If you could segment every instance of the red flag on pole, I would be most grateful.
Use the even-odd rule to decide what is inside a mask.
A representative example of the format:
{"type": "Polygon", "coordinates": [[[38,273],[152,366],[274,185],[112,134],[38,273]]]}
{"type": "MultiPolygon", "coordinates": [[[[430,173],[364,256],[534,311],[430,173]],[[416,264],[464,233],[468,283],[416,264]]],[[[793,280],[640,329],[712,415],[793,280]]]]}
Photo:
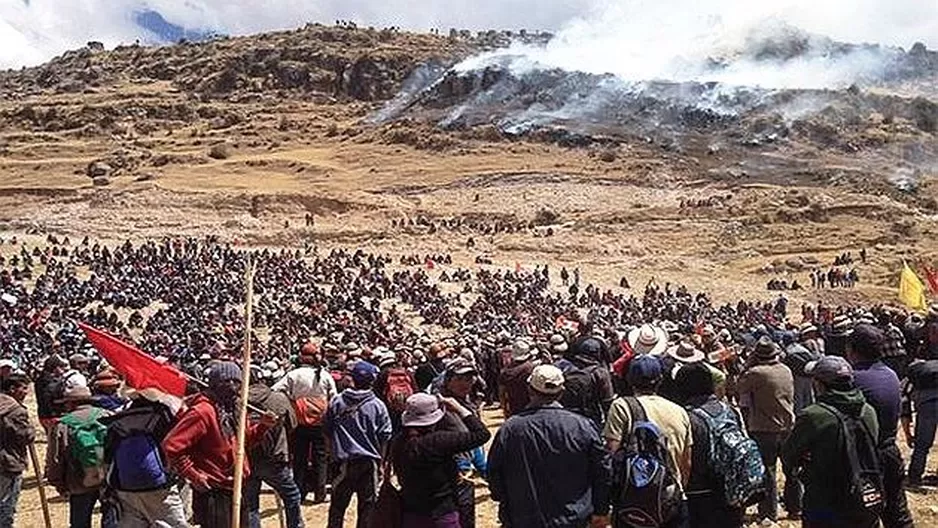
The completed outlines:
{"type": "Polygon", "coordinates": [[[935,269],[928,265],[923,265],[922,267],[928,284],[932,294],[938,295],[938,273],[935,269]]]}
{"type": "Polygon", "coordinates": [[[152,389],[157,389],[167,394],[182,398],[186,393],[187,379],[183,373],[170,365],[161,363],[152,357],[129,344],[123,342],[114,337],[79,322],[78,326],[84,331],[88,339],[109,364],[123,376],[129,386],[137,390],[152,389]]]}

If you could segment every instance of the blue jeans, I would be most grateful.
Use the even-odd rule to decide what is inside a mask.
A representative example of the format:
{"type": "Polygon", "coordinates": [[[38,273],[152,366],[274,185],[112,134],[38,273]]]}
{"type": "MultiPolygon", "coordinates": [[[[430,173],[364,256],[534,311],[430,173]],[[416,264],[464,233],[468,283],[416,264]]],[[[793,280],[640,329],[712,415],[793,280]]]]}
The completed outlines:
{"type": "Polygon", "coordinates": [[[938,426],[938,400],[932,400],[918,407],[915,415],[914,444],[909,467],[909,479],[913,481],[921,480],[925,471],[928,453],[934,443],[938,426]]]}
{"type": "Polygon", "coordinates": [[[0,475],[0,528],[12,528],[15,519],[16,509],[21,489],[22,481],[22,474],[14,475],[0,475]]]}
{"type": "Polygon", "coordinates": [[[251,468],[251,474],[244,486],[244,499],[248,514],[249,528],[261,528],[260,511],[260,494],[262,482],[271,486],[280,497],[283,503],[286,516],[286,528],[303,528],[303,522],[300,510],[300,490],[294,479],[292,470],[289,465],[273,466],[261,463],[251,468]]]}
{"type": "MultiPolygon", "coordinates": [[[[79,495],[69,495],[69,528],[91,528],[92,524],[92,516],[95,505],[99,500],[100,496],[100,491],[93,492],[79,495]]],[[[117,513],[113,505],[105,502],[101,502],[101,528],[117,528],[117,513]]]]}

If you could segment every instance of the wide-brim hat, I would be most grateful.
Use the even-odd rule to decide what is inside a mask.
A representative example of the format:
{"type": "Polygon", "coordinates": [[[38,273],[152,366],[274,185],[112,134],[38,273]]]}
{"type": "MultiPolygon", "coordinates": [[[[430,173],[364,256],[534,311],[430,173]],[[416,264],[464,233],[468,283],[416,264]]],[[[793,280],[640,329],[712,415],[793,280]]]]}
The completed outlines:
{"type": "Polygon", "coordinates": [[[648,354],[659,355],[667,349],[668,345],[668,335],[664,330],[656,326],[645,324],[628,332],[627,340],[630,347],[637,354],[648,354]]]}
{"type": "Polygon", "coordinates": [[[841,337],[848,336],[853,330],[853,322],[849,316],[845,315],[838,315],[832,322],[832,335],[841,337]]]}
{"type": "Polygon", "coordinates": [[[703,361],[705,358],[705,354],[700,350],[696,348],[693,344],[686,341],[683,341],[678,344],[669,348],[667,351],[667,355],[682,363],[693,363],[703,361]]]}
{"type": "Polygon", "coordinates": [[[550,339],[550,345],[551,351],[557,354],[563,354],[567,352],[569,347],[566,339],[563,335],[559,334],[553,334],[550,339]]]}
{"type": "Polygon", "coordinates": [[[524,362],[531,358],[532,354],[531,346],[524,340],[520,339],[513,344],[511,353],[513,361],[520,362],[524,362]]]}
{"type": "Polygon", "coordinates": [[[814,332],[818,332],[818,328],[814,324],[810,323],[805,323],[800,327],[798,332],[800,336],[804,336],[810,333],[814,332]]]}
{"type": "Polygon", "coordinates": [[[756,358],[762,360],[771,360],[777,358],[780,354],[780,347],[767,336],[763,336],[756,344],[753,353],[756,358]]]}
{"type": "Polygon", "coordinates": [[[433,425],[439,422],[445,414],[445,410],[440,405],[439,400],[435,396],[424,393],[417,393],[407,398],[405,409],[402,415],[402,425],[405,427],[425,427],[433,425]]]}
{"type": "Polygon", "coordinates": [[[938,317],[938,303],[933,303],[929,306],[928,311],[928,315],[932,317],[938,317]]]}

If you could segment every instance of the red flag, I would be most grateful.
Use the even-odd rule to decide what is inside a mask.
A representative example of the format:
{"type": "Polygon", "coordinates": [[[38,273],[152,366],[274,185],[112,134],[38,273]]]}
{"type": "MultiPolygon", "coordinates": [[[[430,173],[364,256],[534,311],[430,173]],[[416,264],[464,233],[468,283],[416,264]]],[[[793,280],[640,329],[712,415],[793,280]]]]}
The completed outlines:
{"type": "Polygon", "coordinates": [[[88,339],[113,368],[117,370],[125,379],[127,384],[136,390],[157,389],[163,392],[180,398],[184,397],[186,392],[187,380],[184,374],[170,365],[161,363],[152,357],[136,348],[100,331],[82,323],[76,323],[84,331],[88,339]]]}
{"type": "Polygon", "coordinates": [[[938,295],[938,273],[933,267],[926,265],[922,266],[928,284],[930,289],[933,294],[938,295]]]}

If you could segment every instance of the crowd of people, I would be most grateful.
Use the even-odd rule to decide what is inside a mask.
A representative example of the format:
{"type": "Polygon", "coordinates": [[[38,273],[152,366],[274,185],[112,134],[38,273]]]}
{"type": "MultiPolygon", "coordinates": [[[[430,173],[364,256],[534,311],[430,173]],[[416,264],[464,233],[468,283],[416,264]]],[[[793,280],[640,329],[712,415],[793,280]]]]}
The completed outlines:
{"type": "Polygon", "coordinates": [[[887,306],[859,307],[803,306],[799,314],[789,313],[787,299],[719,305],[683,287],[649,282],[641,295],[584,284],[578,269],[445,269],[446,256],[394,258],[360,251],[245,251],[214,239],[172,239],[114,246],[49,237],[46,246],[4,245],[0,273],[0,430],[0,527],[12,526],[28,449],[37,435],[22,403],[33,385],[39,421],[49,442],[44,470],[48,482],[68,501],[70,527],[90,527],[93,508],[99,503],[103,526],[229,527],[233,500],[236,420],[242,371],[238,361],[245,338],[254,345],[249,402],[252,406],[241,504],[246,525],[260,527],[260,483],[267,483],[279,496],[286,526],[303,526],[303,506],[328,503],[328,527],[341,527],[352,496],[357,496],[357,526],[476,527],[476,487],[488,486],[502,525],[510,527],[658,526],[733,527],[750,520],[771,527],[784,515],[809,527],[913,527],[904,489],[935,483],[925,472],[938,421],[938,304],[922,315],[887,306]],[[181,407],[147,390],[132,390],[84,337],[75,320],[104,330],[188,374],[191,381],[181,407]],[[253,332],[246,336],[244,277],[249,260],[256,264],[253,332]],[[482,419],[484,409],[499,409],[507,420],[493,434],[482,419]],[[913,448],[907,470],[896,444],[901,440],[913,448]],[[440,274],[463,287],[442,290],[433,276],[440,274]],[[784,486],[776,487],[780,461],[784,486]]]}

